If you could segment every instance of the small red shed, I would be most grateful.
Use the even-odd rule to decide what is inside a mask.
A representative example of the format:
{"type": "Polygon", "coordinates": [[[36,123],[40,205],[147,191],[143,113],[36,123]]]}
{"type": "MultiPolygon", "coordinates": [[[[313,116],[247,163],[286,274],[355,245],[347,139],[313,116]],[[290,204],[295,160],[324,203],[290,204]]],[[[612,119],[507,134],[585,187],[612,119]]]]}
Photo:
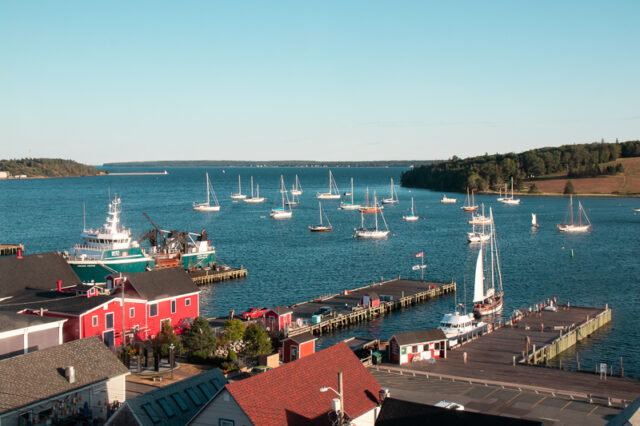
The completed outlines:
{"type": "Polygon", "coordinates": [[[315,342],[317,339],[312,333],[304,333],[287,338],[283,342],[283,360],[285,363],[293,361],[315,353],[315,342]]]}
{"type": "Polygon", "coordinates": [[[365,294],[363,295],[361,299],[361,305],[363,306],[372,307],[376,307],[380,305],[380,299],[378,295],[374,292],[369,292],[371,293],[365,294]]]}
{"type": "Polygon", "coordinates": [[[279,307],[272,308],[268,310],[264,313],[264,317],[265,325],[268,330],[272,332],[276,331],[278,332],[282,331],[291,324],[293,310],[287,306],[277,306],[279,307]]]}

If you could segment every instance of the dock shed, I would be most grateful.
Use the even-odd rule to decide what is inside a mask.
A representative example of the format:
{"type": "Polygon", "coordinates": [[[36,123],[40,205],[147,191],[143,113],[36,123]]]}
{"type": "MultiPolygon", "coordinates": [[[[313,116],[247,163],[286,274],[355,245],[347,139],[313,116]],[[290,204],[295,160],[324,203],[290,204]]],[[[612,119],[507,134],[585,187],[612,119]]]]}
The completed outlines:
{"type": "Polygon", "coordinates": [[[446,358],[446,345],[447,339],[443,331],[439,329],[424,330],[401,333],[393,335],[389,343],[389,358],[391,362],[399,364],[404,364],[409,362],[432,359],[433,358],[446,358]]]}
{"type": "Polygon", "coordinates": [[[287,306],[279,306],[267,310],[264,314],[265,326],[272,332],[280,332],[285,330],[291,323],[293,310],[287,306]]]}
{"type": "Polygon", "coordinates": [[[293,361],[315,353],[315,342],[317,339],[312,333],[305,333],[297,335],[288,338],[283,341],[283,360],[285,363],[293,361]]]}
{"type": "Polygon", "coordinates": [[[368,293],[363,295],[360,302],[362,306],[371,307],[378,307],[380,304],[380,299],[376,292],[370,292],[368,293]]]}

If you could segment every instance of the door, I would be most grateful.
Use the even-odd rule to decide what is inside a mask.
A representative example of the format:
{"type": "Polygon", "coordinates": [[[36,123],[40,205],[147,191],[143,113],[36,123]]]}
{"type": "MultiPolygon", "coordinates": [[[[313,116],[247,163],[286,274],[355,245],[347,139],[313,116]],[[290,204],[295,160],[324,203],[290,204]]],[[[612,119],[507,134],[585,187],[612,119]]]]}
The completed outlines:
{"type": "Polygon", "coordinates": [[[103,341],[106,346],[111,347],[115,346],[115,331],[113,330],[109,330],[111,331],[107,331],[103,332],[103,341]]]}
{"type": "Polygon", "coordinates": [[[114,327],[114,313],[107,313],[105,317],[105,329],[113,329],[114,327]]]}

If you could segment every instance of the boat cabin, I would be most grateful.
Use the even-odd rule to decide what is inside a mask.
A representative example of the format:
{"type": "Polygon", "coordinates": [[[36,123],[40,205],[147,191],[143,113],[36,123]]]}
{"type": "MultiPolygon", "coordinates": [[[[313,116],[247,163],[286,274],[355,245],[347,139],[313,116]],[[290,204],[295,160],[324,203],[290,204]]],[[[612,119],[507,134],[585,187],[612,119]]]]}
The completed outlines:
{"type": "Polygon", "coordinates": [[[406,363],[437,358],[446,358],[447,346],[447,339],[444,333],[441,329],[431,329],[425,330],[401,333],[393,335],[389,343],[389,357],[390,361],[401,365],[406,363]]]}

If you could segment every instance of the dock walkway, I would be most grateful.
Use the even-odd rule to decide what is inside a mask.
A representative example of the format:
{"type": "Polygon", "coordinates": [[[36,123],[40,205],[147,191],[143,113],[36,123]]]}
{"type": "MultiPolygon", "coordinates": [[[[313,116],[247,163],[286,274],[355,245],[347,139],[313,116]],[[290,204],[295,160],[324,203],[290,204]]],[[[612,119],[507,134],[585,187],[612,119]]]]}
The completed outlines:
{"type": "Polygon", "coordinates": [[[241,264],[241,268],[231,268],[229,267],[214,271],[210,270],[201,270],[189,271],[189,276],[195,284],[199,286],[224,281],[245,278],[247,277],[247,271],[241,264]]]}
{"type": "Polygon", "coordinates": [[[21,244],[0,244],[0,256],[7,256],[16,255],[19,250],[24,253],[24,246],[21,244]]]}

